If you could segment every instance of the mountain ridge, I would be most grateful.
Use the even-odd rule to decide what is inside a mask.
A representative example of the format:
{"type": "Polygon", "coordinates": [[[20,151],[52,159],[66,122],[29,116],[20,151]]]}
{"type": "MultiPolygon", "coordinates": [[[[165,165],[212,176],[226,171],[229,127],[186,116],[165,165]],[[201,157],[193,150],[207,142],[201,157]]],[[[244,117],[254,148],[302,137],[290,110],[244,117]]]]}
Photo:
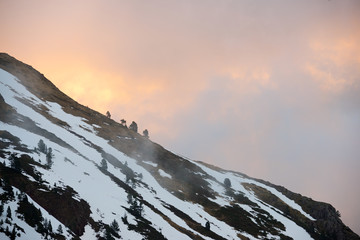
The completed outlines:
{"type": "MultiPolygon", "coordinates": [[[[0,53],[1,82],[0,109],[2,113],[0,117],[0,168],[2,205],[17,208],[17,212],[12,211],[12,215],[18,216],[15,224],[2,214],[2,218],[9,230],[0,226],[0,236],[11,238],[11,226],[19,239],[26,239],[29,233],[25,231],[25,227],[33,227],[26,220],[26,211],[36,211],[23,199],[28,198],[40,206],[57,225],[67,230],[66,234],[40,229],[45,227],[44,219],[34,225],[32,232],[34,236],[58,239],[213,239],[360,239],[356,234],[343,224],[336,209],[326,203],[321,203],[292,192],[283,187],[239,173],[224,170],[207,164],[186,159],[166,150],[162,146],[95,111],[78,103],[63,93],[43,75],[31,67],[4,53],[0,53]],[[120,192],[112,195],[104,191],[105,200],[118,205],[117,209],[109,207],[95,198],[97,194],[87,188],[90,183],[97,185],[100,181],[112,186],[111,191],[120,192]],[[37,150],[37,141],[33,142],[27,138],[45,141],[53,150],[53,164],[43,164],[48,154],[37,150]],[[116,220],[120,226],[120,230],[116,231],[112,228],[110,219],[116,220]],[[74,180],[68,180],[68,171],[73,171],[74,180]],[[11,197],[10,187],[14,188],[18,196],[11,197]],[[231,180],[231,186],[225,186],[224,178],[231,180]],[[205,227],[206,221],[211,223],[211,230],[205,227]],[[106,169],[102,164],[102,159],[107,165],[106,169]],[[22,210],[22,205],[29,206],[22,210]]],[[[101,191],[100,185],[93,190],[101,191]]]]}

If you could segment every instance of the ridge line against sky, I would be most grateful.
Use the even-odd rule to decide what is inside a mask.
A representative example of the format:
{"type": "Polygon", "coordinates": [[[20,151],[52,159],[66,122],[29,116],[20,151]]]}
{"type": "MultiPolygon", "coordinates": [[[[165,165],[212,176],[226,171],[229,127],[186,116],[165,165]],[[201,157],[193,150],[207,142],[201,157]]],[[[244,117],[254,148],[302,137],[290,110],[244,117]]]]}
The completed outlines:
{"type": "Polygon", "coordinates": [[[284,186],[291,190],[321,201],[329,202],[341,212],[343,221],[360,235],[360,190],[355,186],[360,180],[360,2],[356,0],[282,1],[150,1],[67,1],[55,2],[36,0],[24,1],[0,1],[1,50],[30,65],[42,73],[64,92],[79,102],[103,113],[109,110],[115,120],[126,119],[129,124],[133,120],[138,123],[140,131],[148,129],[152,140],[175,152],[193,159],[210,163],[226,169],[231,169],[284,186]]]}

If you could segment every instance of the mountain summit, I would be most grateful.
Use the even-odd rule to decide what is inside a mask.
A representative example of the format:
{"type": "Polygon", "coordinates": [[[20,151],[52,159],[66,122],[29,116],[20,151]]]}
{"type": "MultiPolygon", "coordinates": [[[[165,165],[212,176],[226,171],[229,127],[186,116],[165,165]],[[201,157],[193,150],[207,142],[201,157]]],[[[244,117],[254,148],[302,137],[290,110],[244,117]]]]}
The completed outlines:
{"type": "Polygon", "coordinates": [[[158,240],[209,239],[360,239],[357,235],[341,222],[339,212],[329,204],[318,202],[290,191],[282,187],[235,172],[225,170],[200,162],[189,160],[171,153],[156,143],[106,116],[78,103],[63,93],[39,72],[5,53],[0,53],[0,239],[81,239],[85,240],[100,239],[154,239],[158,240]]]}

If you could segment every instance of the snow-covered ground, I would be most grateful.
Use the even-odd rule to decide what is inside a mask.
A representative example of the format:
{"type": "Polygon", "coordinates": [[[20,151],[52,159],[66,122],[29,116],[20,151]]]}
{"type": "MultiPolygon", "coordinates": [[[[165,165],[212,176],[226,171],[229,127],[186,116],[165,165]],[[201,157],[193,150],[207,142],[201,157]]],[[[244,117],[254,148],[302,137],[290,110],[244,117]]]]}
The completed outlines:
{"type": "MultiPolygon", "coordinates": [[[[63,147],[49,139],[16,126],[0,122],[0,130],[4,130],[21,139],[21,143],[26,145],[29,150],[36,147],[41,138],[47,146],[52,148],[54,155],[52,169],[37,168],[50,188],[55,185],[60,186],[71,186],[78,194],[76,198],[85,200],[89,203],[93,220],[109,224],[115,219],[119,224],[122,239],[140,240],[144,237],[135,231],[130,231],[121,219],[127,212],[123,207],[128,207],[127,192],[113,181],[99,169],[100,163],[104,157],[88,143],[101,147],[103,151],[117,158],[121,163],[126,164],[135,172],[142,175],[142,181],[150,187],[140,183],[135,185],[135,190],[150,204],[177,225],[206,239],[212,239],[193,230],[187,223],[164,206],[164,202],[175,206],[194,220],[203,225],[207,221],[211,222],[212,230],[226,239],[238,239],[239,233],[251,239],[257,239],[244,232],[240,232],[224,222],[219,220],[205,211],[201,205],[181,200],[159,184],[152,174],[139,164],[136,160],[129,157],[109,144],[107,140],[98,136],[97,131],[101,126],[89,124],[85,119],[66,113],[58,103],[43,101],[31,93],[12,75],[0,69],[0,92],[6,103],[15,108],[19,114],[28,117],[34,121],[38,127],[49,131],[72,146],[75,150],[63,147]],[[30,102],[35,106],[45,106],[48,110],[50,115],[67,123],[69,127],[62,127],[53,123],[47,118],[22,102],[18,97],[30,102]]],[[[256,203],[286,227],[284,234],[300,240],[312,239],[305,230],[284,216],[281,212],[270,207],[257,198],[254,193],[246,189],[242,184],[247,183],[254,184],[267,190],[276,196],[292,208],[298,211],[310,220],[315,220],[292,200],[276,190],[261,183],[230,172],[221,172],[213,170],[197,162],[191,161],[216,180],[207,179],[212,189],[219,194],[217,198],[211,200],[222,206],[230,205],[231,199],[225,194],[226,190],[222,184],[225,178],[229,178],[235,191],[243,193],[247,198],[256,203]]],[[[180,232],[161,216],[145,205],[143,216],[168,239],[191,239],[186,235],[180,232]]],[[[24,222],[15,218],[17,224],[26,230],[26,237],[19,239],[41,239],[41,237],[35,230],[28,228],[24,222]]],[[[125,182],[127,178],[119,169],[108,163],[108,172],[125,182]]],[[[82,239],[87,240],[97,239],[94,229],[87,225],[82,239]]],[[[45,162],[45,154],[33,152],[29,154],[35,161],[45,162]]],[[[51,221],[55,227],[62,223],[47,213],[46,217],[51,221]]],[[[165,178],[172,179],[171,175],[162,169],[158,169],[159,175],[165,178]]],[[[253,215],[253,211],[251,207],[239,204],[243,209],[253,215]]],[[[148,161],[142,162],[157,169],[158,164],[148,161]]],[[[127,213],[129,222],[136,224],[135,219],[127,213]]],[[[6,204],[15,209],[14,202],[6,204]]],[[[0,159],[9,165],[9,159],[0,159]]],[[[1,232],[0,239],[7,239],[1,232]]],[[[42,209],[43,215],[47,212],[42,209]]],[[[126,138],[131,141],[134,139],[126,138]]]]}
{"type": "MultiPolygon", "coordinates": [[[[21,235],[16,238],[20,240],[37,239],[46,239],[40,233],[36,232],[34,228],[28,225],[23,219],[19,217],[19,214],[15,210],[18,208],[17,199],[3,204],[4,210],[7,210],[8,207],[10,207],[11,213],[11,224],[13,225],[15,224],[22,227],[24,231],[20,233],[21,235]]],[[[56,230],[60,226],[62,227],[63,233],[67,239],[71,239],[73,237],[67,232],[72,232],[68,228],[51,215],[43,208],[34,201],[32,200],[30,196],[26,195],[29,203],[33,204],[37,209],[40,209],[43,218],[51,222],[52,227],[56,230]]],[[[9,227],[10,231],[14,227],[6,223],[6,219],[5,214],[0,215],[0,220],[4,221],[3,228],[9,227]]],[[[17,196],[22,192],[14,187],[13,188],[14,196],[17,196]]],[[[0,239],[9,239],[4,235],[3,237],[0,232],[0,239]]]]}

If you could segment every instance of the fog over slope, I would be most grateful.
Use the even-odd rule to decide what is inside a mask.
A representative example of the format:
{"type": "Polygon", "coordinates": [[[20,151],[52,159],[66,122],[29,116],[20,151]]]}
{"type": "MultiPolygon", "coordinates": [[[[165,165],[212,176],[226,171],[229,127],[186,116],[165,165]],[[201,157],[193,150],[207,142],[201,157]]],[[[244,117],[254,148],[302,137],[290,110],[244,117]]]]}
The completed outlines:
{"type": "Polygon", "coordinates": [[[0,239],[206,239],[360,239],[339,219],[339,212],[329,204],[318,202],[267,182],[251,178],[244,174],[230,171],[175,155],[149,139],[121,124],[85,106],[79,104],[64,94],[42,75],[30,66],[20,62],[3,52],[0,56],[0,185],[1,214],[0,219],[0,239]]]}

